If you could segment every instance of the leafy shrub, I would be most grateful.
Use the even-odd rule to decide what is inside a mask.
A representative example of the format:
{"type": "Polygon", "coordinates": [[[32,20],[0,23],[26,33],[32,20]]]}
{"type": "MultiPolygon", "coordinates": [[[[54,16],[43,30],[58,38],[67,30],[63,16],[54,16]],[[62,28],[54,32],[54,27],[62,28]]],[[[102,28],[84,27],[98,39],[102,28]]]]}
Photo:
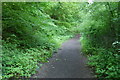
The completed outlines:
{"type": "Polygon", "coordinates": [[[120,60],[120,55],[111,51],[108,51],[104,49],[105,50],[101,49],[103,50],[99,50],[98,53],[95,53],[97,54],[90,57],[89,58],[90,62],[88,64],[93,67],[95,67],[94,70],[95,68],[95,72],[97,77],[112,78],[120,78],[120,74],[119,76],[120,72],[120,70],[119,69],[120,67],[119,62],[120,64],[119,58],[120,60]]]}
{"type": "Polygon", "coordinates": [[[14,44],[2,42],[4,43],[3,46],[4,46],[3,49],[3,53],[4,55],[2,56],[3,58],[2,62],[3,66],[3,78],[16,77],[23,77],[21,76],[30,77],[32,73],[33,74],[34,74],[37,67],[38,67],[37,64],[39,62],[46,62],[48,57],[52,56],[51,55],[50,51],[44,50],[43,49],[39,50],[35,48],[34,48],[23,50],[17,48],[17,44],[14,44]]]}
{"type": "MultiPolygon", "coordinates": [[[[3,45],[3,52],[2,59],[3,57],[2,64],[2,77],[8,79],[13,77],[17,78],[22,77],[29,77],[33,74],[34,74],[38,66],[38,63],[41,62],[47,62],[47,59],[52,56],[52,54],[55,50],[59,48],[61,43],[65,40],[69,38],[72,34],[70,30],[68,30],[72,28],[72,22],[65,20],[67,19],[62,17],[61,19],[55,20],[51,15],[54,13],[55,14],[53,15],[58,15],[58,14],[59,13],[55,13],[52,11],[55,6],[61,7],[60,9],[65,9],[60,12],[63,14],[64,14],[64,10],[67,8],[70,9],[69,8],[68,4],[63,6],[60,5],[58,6],[58,2],[56,3],[42,2],[38,3],[32,2],[3,2],[2,5],[2,15],[3,41],[2,39],[3,45]],[[50,14],[51,12],[52,12],[52,14],[50,14]]],[[[68,20],[71,20],[71,17],[68,17],[66,16],[68,20]]],[[[70,13],[67,13],[68,9],[66,12],[65,15],[67,15],[70,13]]],[[[55,17],[59,18],[61,17],[60,15],[55,17]]]]}
{"type": "Polygon", "coordinates": [[[81,36],[82,36],[80,40],[81,42],[82,47],[82,51],[88,55],[89,57],[89,62],[88,64],[93,67],[94,70],[97,76],[97,77],[110,78],[120,78],[120,72],[119,67],[120,69],[120,63],[119,59],[120,59],[119,51],[120,45],[119,47],[118,34],[118,30],[117,32],[118,26],[117,28],[118,23],[114,23],[116,22],[113,20],[115,17],[117,22],[119,12],[117,12],[118,4],[120,3],[112,3],[106,2],[108,3],[93,3],[92,5],[86,4],[86,9],[83,9],[81,14],[82,20],[81,24],[80,22],[81,27],[79,27],[80,29],[81,36]],[[84,16],[82,15],[87,14],[84,16]]]}

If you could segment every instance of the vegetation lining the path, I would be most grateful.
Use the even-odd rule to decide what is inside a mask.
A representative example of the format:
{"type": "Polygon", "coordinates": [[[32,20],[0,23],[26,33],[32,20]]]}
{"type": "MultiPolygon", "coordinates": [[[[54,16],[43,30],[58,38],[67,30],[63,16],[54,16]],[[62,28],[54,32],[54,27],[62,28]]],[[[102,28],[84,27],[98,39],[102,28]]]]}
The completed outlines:
{"type": "Polygon", "coordinates": [[[77,7],[72,7],[77,5],[76,4],[70,3],[62,3],[54,2],[56,3],[42,2],[37,2],[39,3],[33,2],[5,2],[3,3],[2,4],[2,19],[3,37],[3,41],[2,39],[3,47],[3,54],[2,59],[3,57],[2,64],[2,76],[3,78],[7,78],[16,77],[16,78],[21,77],[29,77],[36,72],[36,68],[40,66],[36,64],[40,63],[38,62],[47,62],[47,59],[52,56],[52,54],[60,45],[63,41],[71,37],[72,37],[74,28],[73,26],[76,26],[77,21],[76,19],[78,18],[72,18],[76,16],[75,9],[76,11],[77,7]]]}
{"type": "Polygon", "coordinates": [[[41,62],[47,62],[47,59],[52,56],[53,51],[55,51],[60,45],[63,41],[71,37],[75,34],[77,33],[81,34],[81,37],[82,51],[89,55],[89,59],[90,59],[89,65],[93,67],[98,77],[115,78],[120,78],[120,69],[119,71],[120,65],[120,58],[119,49],[120,45],[119,38],[120,34],[118,34],[120,30],[119,29],[120,12],[117,10],[120,10],[118,6],[118,2],[114,3],[115,2],[109,3],[110,2],[102,3],[92,3],[94,4],[83,3],[65,2],[13,2],[6,2],[2,3],[2,31],[3,37],[2,42],[3,46],[2,65],[2,77],[5,78],[9,78],[16,77],[14,78],[23,77],[29,77],[36,72],[36,68],[38,68],[38,63],[41,62]]]}
{"type": "Polygon", "coordinates": [[[84,11],[83,9],[81,16],[82,14],[82,22],[80,27],[81,35],[82,33],[81,37],[80,42],[81,40],[82,48],[83,52],[84,52],[89,55],[89,61],[91,62],[87,63],[93,68],[95,72],[97,77],[114,78],[120,78],[120,41],[119,43],[120,39],[120,4],[118,2],[114,2],[110,3],[111,2],[108,2],[104,3],[94,3],[90,5],[86,5],[86,7],[84,11]],[[87,15],[84,15],[85,14],[87,15]]]}

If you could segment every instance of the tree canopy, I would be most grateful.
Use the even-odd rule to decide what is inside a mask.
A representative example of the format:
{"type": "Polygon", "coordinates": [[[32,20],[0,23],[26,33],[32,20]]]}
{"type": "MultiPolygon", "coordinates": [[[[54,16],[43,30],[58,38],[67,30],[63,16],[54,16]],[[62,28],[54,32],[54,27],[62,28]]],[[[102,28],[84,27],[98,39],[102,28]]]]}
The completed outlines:
{"type": "Polygon", "coordinates": [[[0,75],[4,78],[8,78],[17,77],[15,78],[24,77],[29,77],[36,72],[36,68],[39,67],[38,64],[40,62],[45,62],[49,61],[47,59],[51,57],[53,52],[57,50],[60,47],[61,43],[77,34],[81,35],[80,40],[81,46],[82,44],[82,49],[83,53],[88,55],[89,62],[88,65],[92,66],[97,76],[97,77],[114,78],[120,78],[120,72],[119,67],[120,69],[120,56],[119,51],[120,53],[120,29],[119,24],[120,26],[119,20],[120,22],[120,3],[118,2],[95,2],[91,4],[90,4],[86,2],[81,3],[79,2],[3,2],[2,5],[2,41],[3,45],[2,58],[2,75],[0,75]]]}

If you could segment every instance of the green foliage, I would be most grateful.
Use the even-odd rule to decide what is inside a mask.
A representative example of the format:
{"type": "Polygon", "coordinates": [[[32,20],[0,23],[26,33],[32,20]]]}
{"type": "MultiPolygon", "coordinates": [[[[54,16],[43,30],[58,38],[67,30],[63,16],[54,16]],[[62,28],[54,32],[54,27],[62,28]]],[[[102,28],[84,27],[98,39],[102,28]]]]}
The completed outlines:
{"type": "Polygon", "coordinates": [[[94,68],[95,72],[97,77],[101,77],[105,78],[103,77],[108,78],[119,78],[120,77],[119,73],[120,75],[120,69],[119,71],[120,66],[119,62],[120,64],[120,60],[118,59],[120,59],[120,55],[111,51],[108,51],[104,49],[100,50],[102,49],[98,50],[99,51],[93,56],[89,57],[90,62],[88,64],[94,68]],[[95,55],[97,54],[98,52],[98,55],[95,55]]]}
{"type": "Polygon", "coordinates": [[[26,77],[30,77],[32,73],[33,74],[34,74],[37,67],[37,63],[40,62],[44,62],[48,61],[46,59],[49,57],[51,57],[51,55],[50,51],[44,50],[43,49],[39,50],[34,48],[26,49],[27,50],[22,50],[17,48],[17,44],[14,44],[3,42],[3,47],[4,45],[3,50],[3,54],[5,54],[1,57],[3,57],[2,64],[3,62],[3,69],[2,67],[3,71],[3,78],[6,78],[13,77],[13,76],[18,78],[19,77],[25,76],[26,77]]]}
{"type": "Polygon", "coordinates": [[[30,76],[30,74],[28,74],[36,68],[36,63],[37,64],[35,60],[32,60],[33,57],[28,55],[22,51],[16,48],[17,45],[11,44],[5,44],[3,48],[3,55],[4,53],[2,62],[3,64],[3,69],[2,67],[3,71],[2,69],[3,73],[3,78],[7,78],[15,76],[16,77],[21,76],[19,75],[23,76],[21,75],[26,76],[30,76]],[[33,66],[34,64],[35,66],[33,66]]]}
{"type": "Polygon", "coordinates": [[[120,60],[119,62],[120,57],[119,52],[120,46],[118,38],[118,23],[115,22],[117,22],[119,18],[118,15],[119,15],[118,8],[118,4],[120,3],[112,3],[106,2],[108,3],[94,3],[90,5],[91,4],[86,4],[86,9],[83,9],[81,15],[82,21],[79,31],[81,32],[81,36],[82,36],[80,40],[82,45],[82,51],[88,55],[89,57],[89,62],[88,64],[93,68],[95,72],[97,77],[110,78],[120,78],[120,69],[119,71],[120,65],[120,60]],[[84,15],[85,14],[87,15],[84,15]]]}
{"type": "Polygon", "coordinates": [[[3,72],[2,74],[3,78],[20,77],[30,77],[32,73],[33,75],[35,72],[39,62],[47,62],[47,59],[52,56],[52,53],[60,46],[62,42],[76,34],[80,33],[81,35],[81,39],[80,39],[82,47],[82,51],[89,55],[89,61],[90,59],[89,65],[93,67],[98,77],[115,78],[120,78],[119,73],[120,75],[120,71],[117,69],[120,68],[120,61],[119,63],[120,56],[118,53],[120,52],[119,31],[119,23],[120,15],[119,17],[118,7],[119,3],[108,3],[110,2],[104,3],[96,3],[90,4],[86,3],[62,2],[29,2],[6,2],[2,3],[2,25],[3,41],[2,39],[3,45],[3,53],[2,58],[3,56],[2,68],[3,72]]]}
{"type": "Polygon", "coordinates": [[[20,46],[24,47],[22,46],[35,47],[39,45],[40,46],[44,44],[48,45],[47,44],[49,43],[49,38],[51,38],[53,33],[54,36],[54,32],[56,29],[56,27],[48,15],[44,14],[39,10],[38,11],[37,6],[40,7],[36,4],[34,2],[32,6],[29,10],[30,5],[31,7],[30,3],[9,3],[8,5],[4,5],[7,3],[4,3],[3,6],[3,33],[7,33],[5,34],[3,34],[3,38],[7,38],[13,34],[16,36],[20,36],[16,38],[18,38],[18,40],[25,40],[21,42],[18,43],[24,44],[20,46]],[[8,14],[12,14],[12,16],[9,16],[8,18],[8,14]],[[13,8],[13,7],[17,7],[17,10],[13,8]],[[21,9],[24,12],[20,13],[21,9]],[[9,31],[6,30],[6,28],[8,29],[9,27],[9,31]],[[7,26],[7,25],[11,23],[11,25],[7,26]],[[8,10],[12,10],[10,11],[8,13],[8,10]],[[12,8],[12,9],[10,8],[11,6],[12,8]],[[46,43],[47,41],[48,43],[46,43]],[[53,28],[50,28],[51,27],[53,28]]]}
{"type": "MultiPolygon", "coordinates": [[[[70,10],[69,6],[71,6],[67,3],[61,3],[55,2],[57,3],[43,2],[36,2],[38,3],[32,2],[5,2],[3,3],[2,4],[2,23],[3,41],[2,39],[3,45],[3,54],[2,59],[3,57],[2,64],[2,77],[9,79],[7,78],[17,77],[15,78],[24,77],[29,77],[36,72],[37,67],[39,62],[47,62],[47,59],[52,56],[52,53],[60,46],[63,41],[71,37],[75,33],[72,33],[73,27],[75,20],[71,17],[69,16],[74,12],[72,7],[70,10]],[[60,13],[57,13],[56,10],[60,10],[60,13]],[[56,16],[57,19],[54,18],[53,15],[56,16]],[[62,6],[58,4],[62,4],[64,6],[62,6]]],[[[72,4],[71,7],[77,4],[72,4]]]]}

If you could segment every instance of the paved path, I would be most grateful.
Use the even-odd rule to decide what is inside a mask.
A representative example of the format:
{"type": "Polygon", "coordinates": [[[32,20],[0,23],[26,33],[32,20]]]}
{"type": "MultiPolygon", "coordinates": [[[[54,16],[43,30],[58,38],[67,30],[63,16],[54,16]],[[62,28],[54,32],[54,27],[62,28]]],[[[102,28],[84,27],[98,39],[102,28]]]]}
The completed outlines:
{"type": "Polygon", "coordinates": [[[91,74],[91,70],[86,66],[87,61],[86,57],[82,55],[81,51],[81,47],[79,42],[79,38],[74,38],[72,39],[67,41],[62,44],[61,49],[58,50],[58,53],[55,53],[53,56],[49,61],[49,63],[42,64],[44,65],[39,69],[37,74],[33,75],[33,77],[42,78],[92,78],[93,76],[93,74],[91,74]]]}

